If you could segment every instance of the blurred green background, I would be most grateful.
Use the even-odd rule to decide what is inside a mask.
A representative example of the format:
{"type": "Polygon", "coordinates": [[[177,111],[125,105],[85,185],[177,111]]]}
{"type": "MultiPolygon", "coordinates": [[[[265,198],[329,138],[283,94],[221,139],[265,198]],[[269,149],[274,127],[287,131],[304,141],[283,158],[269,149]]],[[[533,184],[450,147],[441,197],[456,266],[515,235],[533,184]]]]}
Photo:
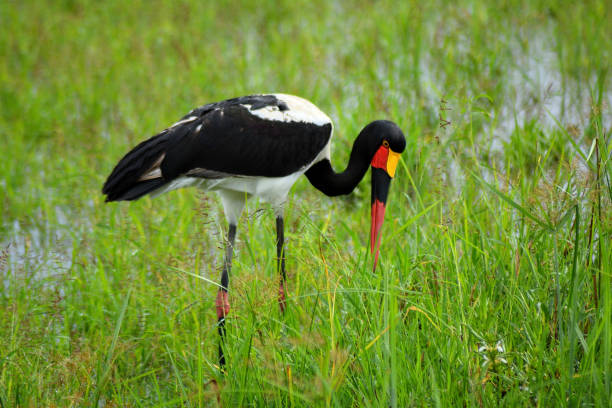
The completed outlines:
{"type": "Polygon", "coordinates": [[[562,406],[607,406],[612,389],[611,203],[610,170],[612,7],[608,1],[275,1],[108,1],[73,1],[0,1],[0,406],[562,406]],[[335,121],[332,163],[342,170],[357,132],[372,119],[386,118],[398,122],[409,140],[390,193],[379,270],[373,275],[366,246],[369,226],[369,176],[352,195],[329,200],[303,180],[295,185],[287,212],[289,311],[281,317],[275,300],[276,286],[273,215],[267,206],[251,202],[241,224],[231,286],[232,314],[228,322],[228,374],[216,367],[215,286],[220,270],[225,223],[217,196],[183,189],[152,200],[105,205],[99,189],[116,162],[133,145],[165,128],[197,105],[237,96],[265,92],[293,93],[313,101],[335,121]]]}

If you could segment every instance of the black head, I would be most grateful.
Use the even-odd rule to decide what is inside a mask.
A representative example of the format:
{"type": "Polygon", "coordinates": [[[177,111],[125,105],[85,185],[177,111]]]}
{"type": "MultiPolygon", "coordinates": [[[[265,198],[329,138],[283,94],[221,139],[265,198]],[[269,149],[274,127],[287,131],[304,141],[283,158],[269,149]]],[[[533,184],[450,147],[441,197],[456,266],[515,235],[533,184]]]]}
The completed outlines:
{"type": "Polygon", "coordinates": [[[377,150],[383,145],[389,148],[396,153],[401,153],[405,150],[406,144],[406,139],[401,129],[394,122],[386,120],[376,120],[365,126],[358,137],[366,140],[368,154],[370,158],[373,157],[377,150]]]}

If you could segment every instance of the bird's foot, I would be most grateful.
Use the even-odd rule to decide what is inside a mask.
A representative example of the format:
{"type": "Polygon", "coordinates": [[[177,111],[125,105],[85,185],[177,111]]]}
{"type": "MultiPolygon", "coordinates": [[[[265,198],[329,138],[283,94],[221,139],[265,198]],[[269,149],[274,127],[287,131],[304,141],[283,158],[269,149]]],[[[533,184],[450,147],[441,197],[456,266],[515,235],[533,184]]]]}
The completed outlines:
{"type": "Polygon", "coordinates": [[[218,319],[224,319],[228,315],[230,310],[230,306],[228,298],[228,292],[224,290],[219,290],[217,296],[215,303],[217,315],[218,319]]]}
{"type": "Polygon", "coordinates": [[[284,313],[286,308],[286,302],[285,291],[284,282],[281,281],[279,288],[278,297],[278,301],[281,313],[285,314],[284,313]]]}

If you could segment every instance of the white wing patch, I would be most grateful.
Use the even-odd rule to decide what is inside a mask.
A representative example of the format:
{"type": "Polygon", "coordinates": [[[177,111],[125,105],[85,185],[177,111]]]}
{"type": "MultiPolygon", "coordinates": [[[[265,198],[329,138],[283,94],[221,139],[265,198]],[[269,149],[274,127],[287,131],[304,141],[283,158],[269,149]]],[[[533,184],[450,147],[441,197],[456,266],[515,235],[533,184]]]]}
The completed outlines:
{"type": "Polygon", "coordinates": [[[182,124],[191,122],[197,119],[199,117],[195,116],[191,116],[187,118],[179,121],[170,126],[170,128],[172,128],[174,127],[182,124]]]}
{"type": "Polygon", "coordinates": [[[279,101],[283,102],[287,105],[288,109],[284,110],[280,110],[278,106],[268,106],[254,110],[251,109],[251,105],[242,105],[249,109],[252,114],[266,120],[286,122],[300,122],[309,123],[320,126],[331,123],[331,119],[312,103],[304,99],[292,95],[280,94],[273,94],[279,101]]]}
{"type": "Polygon", "coordinates": [[[164,151],[160,156],[143,175],[142,174],[138,181],[143,181],[150,180],[162,177],[162,173],[160,167],[161,164],[164,159],[166,155],[164,151]]]}

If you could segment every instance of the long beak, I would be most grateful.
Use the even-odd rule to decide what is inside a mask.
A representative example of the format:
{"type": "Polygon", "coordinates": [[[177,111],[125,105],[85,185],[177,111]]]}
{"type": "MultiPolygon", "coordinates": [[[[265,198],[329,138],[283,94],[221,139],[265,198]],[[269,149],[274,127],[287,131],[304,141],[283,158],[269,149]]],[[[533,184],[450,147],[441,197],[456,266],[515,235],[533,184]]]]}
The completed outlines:
{"type": "Polygon", "coordinates": [[[381,148],[374,157],[372,164],[372,186],[371,194],[372,216],[370,240],[371,250],[374,255],[374,260],[373,271],[375,271],[377,264],[381,239],[381,230],[384,218],[386,205],[391,179],[393,178],[399,158],[399,154],[389,149],[381,148]]]}
{"type": "Polygon", "coordinates": [[[385,213],[385,207],[387,199],[391,178],[384,170],[377,168],[372,168],[372,189],[371,198],[372,212],[370,244],[372,253],[375,253],[373,269],[375,271],[378,259],[381,236],[381,230],[385,213]]]}

